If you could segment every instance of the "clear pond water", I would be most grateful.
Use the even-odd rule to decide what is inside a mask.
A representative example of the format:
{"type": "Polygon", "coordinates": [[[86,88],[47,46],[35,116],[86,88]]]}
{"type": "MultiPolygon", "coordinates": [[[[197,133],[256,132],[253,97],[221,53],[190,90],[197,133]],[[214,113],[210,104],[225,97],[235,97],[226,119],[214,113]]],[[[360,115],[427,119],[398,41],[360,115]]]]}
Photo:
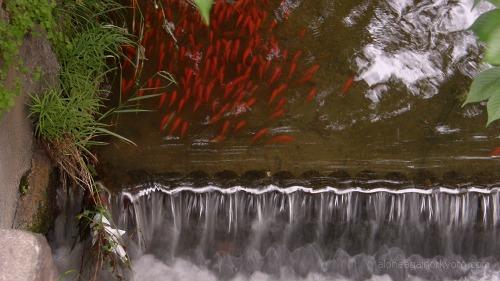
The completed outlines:
{"type": "MultiPolygon", "coordinates": [[[[491,9],[491,5],[482,3],[473,9],[471,0],[449,1],[412,1],[394,0],[372,1],[287,1],[281,3],[274,1],[265,6],[269,13],[279,19],[283,9],[289,11],[288,20],[279,22],[274,32],[281,50],[303,51],[298,72],[318,63],[320,67],[313,80],[304,86],[290,86],[283,96],[287,98],[286,115],[277,120],[269,120],[266,104],[269,89],[260,86],[263,103],[258,102],[247,117],[248,125],[239,134],[230,134],[224,142],[210,142],[218,135],[219,126],[207,126],[204,112],[185,117],[192,122],[184,138],[168,137],[168,130],[162,132],[158,128],[165,112],[161,109],[153,113],[120,115],[118,132],[138,143],[136,148],[117,141],[98,152],[107,173],[120,177],[132,170],[145,170],[154,172],[203,170],[207,172],[215,172],[228,169],[241,173],[251,169],[284,170],[296,172],[312,169],[326,172],[341,168],[356,171],[365,169],[387,171],[401,170],[412,171],[418,168],[427,168],[439,171],[456,170],[466,173],[497,170],[499,161],[490,157],[490,153],[498,144],[498,124],[485,128],[485,107],[479,104],[460,107],[474,74],[488,66],[480,64],[482,48],[468,28],[481,13],[491,9]],[[296,141],[286,144],[265,144],[273,136],[282,134],[292,135],[296,141]],[[271,130],[266,140],[252,145],[251,139],[262,126],[271,130]],[[317,87],[318,93],[310,104],[304,99],[311,87],[317,87]],[[343,95],[342,88],[349,77],[355,77],[352,87],[343,95]],[[303,37],[296,35],[305,31],[303,37]]],[[[156,110],[158,100],[142,105],[146,108],[156,110]]],[[[148,59],[154,63],[158,59],[154,54],[148,59]]]]}

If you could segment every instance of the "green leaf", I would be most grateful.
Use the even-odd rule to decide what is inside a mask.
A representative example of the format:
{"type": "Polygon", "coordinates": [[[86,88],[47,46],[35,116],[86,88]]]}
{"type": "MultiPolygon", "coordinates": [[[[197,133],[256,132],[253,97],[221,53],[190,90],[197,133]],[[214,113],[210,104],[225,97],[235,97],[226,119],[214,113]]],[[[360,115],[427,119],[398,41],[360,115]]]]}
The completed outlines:
{"type": "Polygon", "coordinates": [[[133,113],[150,112],[154,112],[154,110],[140,109],[125,109],[121,110],[115,110],[114,113],[133,113]]]}
{"type": "Polygon", "coordinates": [[[202,18],[204,23],[208,26],[210,22],[210,13],[212,8],[213,2],[213,0],[194,0],[194,2],[202,18]]]}
{"type": "Polygon", "coordinates": [[[495,65],[499,65],[500,63],[500,28],[497,28],[493,34],[491,35],[490,39],[487,43],[487,47],[486,51],[485,60],[488,63],[495,65]]]}
{"type": "Polygon", "coordinates": [[[482,2],[484,0],[474,0],[474,2],[472,8],[475,8],[478,4],[482,2]]]}
{"type": "Polygon", "coordinates": [[[142,100],[151,98],[158,97],[164,94],[162,93],[158,93],[160,94],[152,94],[140,96],[137,96],[133,98],[128,99],[128,102],[132,102],[142,100]]]}
{"type": "Polygon", "coordinates": [[[464,105],[470,103],[479,102],[485,100],[489,98],[495,94],[500,94],[500,67],[495,67],[484,71],[478,74],[472,83],[470,90],[464,105]]]}
{"type": "MultiPolygon", "coordinates": [[[[500,5],[500,0],[489,0],[487,1],[493,4],[497,7],[499,7],[500,5]]],[[[480,3],[480,0],[479,1],[480,3]]]]}
{"type": "Polygon", "coordinates": [[[496,93],[498,94],[493,95],[488,101],[487,105],[488,117],[487,126],[488,126],[494,121],[500,119],[500,94],[496,93]]]}
{"type": "Polygon", "coordinates": [[[127,143],[131,144],[135,146],[137,146],[134,142],[118,134],[103,128],[97,127],[99,128],[95,128],[95,130],[104,133],[105,135],[109,135],[117,138],[127,143]]]}
{"type": "Polygon", "coordinates": [[[488,42],[493,33],[500,25],[500,9],[495,9],[485,13],[478,18],[471,27],[473,31],[480,40],[484,42],[488,42]]]}

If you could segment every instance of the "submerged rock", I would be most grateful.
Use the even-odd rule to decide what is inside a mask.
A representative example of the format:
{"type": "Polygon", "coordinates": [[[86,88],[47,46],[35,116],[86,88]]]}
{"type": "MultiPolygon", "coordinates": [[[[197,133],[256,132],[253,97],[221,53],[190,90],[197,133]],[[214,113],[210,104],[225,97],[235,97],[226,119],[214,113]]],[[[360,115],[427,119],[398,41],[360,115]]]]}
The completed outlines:
{"type": "Polygon", "coordinates": [[[361,181],[373,180],[373,179],[377,178],[377,176],[376,172],[369,170],[363,170],[356,175],[356,179],[360,180],[361,181]]]}
{"type": "Polygon", "coordinates": [[[202,187],[208,184],[210,180],[210,178],[209,174],[203,171],[194,171],[190,173],[183,179],[183,183],[185,180],[187,183],[191,183],[196,187],[202,187]]]}
{"type": "Polygon", "coordinates": [[[437,179],[434,173],[426,169],[418,169],[414,177],[414,180],[416,184],[422,187],[431,187],[435,183],[437,179]]]}
{"type": "Polygon", "coordinates": [[[339,180],[345,180],[350,178],[350,174],[345,170],[336,170],[329,174],[329,177],[339,180]]]}
{"type": "Polygon", "coordinates": [[[403,173],[399,172],[390,172],[385,175],[385,178],[389,180],[400,181],[407,181],[407,178],[403,173]]]}
{"type": "Polygon", "coordinates": [[[270,180],[266,171],[262,170],[250,170],[246,172],[241,176],[241,181],[242,185],[244,185],[252,187],[261,187],[266,185],[270,183],[270,180]]]}
{"type": "Polygon", "coordinates": [[[455,171],[449,171],[445,173],[444,173],[442,178],[445,184],[452,184],[454,185],[466,182],[467,180],[466,176],[463,173],[455,171]]]}
{"type": "Polygon", "coordinates": [[[225,171],[218,172],[214,174],[214,179],[216,183],[222,187],[230,187],[238,184],[238,180],[239,176],[236,172],[228,170],[223,170],[225,171]]]}

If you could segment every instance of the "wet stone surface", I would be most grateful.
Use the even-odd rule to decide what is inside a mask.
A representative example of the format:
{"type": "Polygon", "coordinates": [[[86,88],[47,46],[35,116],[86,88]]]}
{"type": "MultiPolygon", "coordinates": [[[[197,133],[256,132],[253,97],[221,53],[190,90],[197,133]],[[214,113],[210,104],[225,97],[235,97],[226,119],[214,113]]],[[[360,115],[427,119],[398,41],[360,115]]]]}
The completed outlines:
{"type": "Polygon", "coordinates": [[[407,188],[430,189],[441,187],[456,189],[467,187],[488,188],[499,187],[498,183],[493,175],[485,173],[475,174],[469,177],[455,171],[450,171],[441,175],[433,173],[427,170],[420,170],[413,174],[404,174],[400,172],[392,172],[385,174],[380,174],[367,170],[351,176],[346,170],[339,170],[330,174],[323,174],[318,171],[310,170],[298,175],[288,171],[281,171],[274,173],[262,170],[251,170],[240,175],[234,171],[227,170],[212,174],[199,171],[186,174],[176,173],[152,174],[139,171],[135,172],[128,182],[120,181],[121,186],[117,187],[105,182],[110,189],[117,191],[124,187],[126,188],[145,189],[159,183],[163,188],[189,187],[202,188],[208,186],[215,186],[223,188],[238,186],[259,189],[270,185],[274,185],[283,188],[295,186],[309,187],[315,189],[330,187],[341,189],[358,188],[370,189],[377,188],[398,189],[407,188]]]}

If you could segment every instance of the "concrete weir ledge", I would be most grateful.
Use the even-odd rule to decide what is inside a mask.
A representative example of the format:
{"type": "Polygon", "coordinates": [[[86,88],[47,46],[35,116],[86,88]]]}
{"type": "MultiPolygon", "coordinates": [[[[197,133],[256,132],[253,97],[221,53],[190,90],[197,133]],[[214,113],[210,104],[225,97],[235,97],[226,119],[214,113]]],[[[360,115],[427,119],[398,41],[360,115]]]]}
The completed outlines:
{"type": "Polygon", "coordinates": [[[241,174],[235,172],[230,170],[226,170],[210,174],[203,171],[194,171],[186,173],[172,172],[152,173],[148,171],[140,170],[128,171],[124,177],[103,178],[104,182],[118,183],[121,190],[125,186],[133,186],[144,183],[151,182],[162,183],[169,186],[178,185],[185,183],[190,183],[195,186],[200,186],[212,184],[219,186],[260,186],[272,184],[282,186],[302,185],[312,187],[341,184],[360,183],[366,183],[371,184],[378,183],[394,185],[400,185],[411,184],[425,188],[435,185],[450,186],[461,186],[469,184],[474,184],[483,186],[494,185],[500,182],[500,175],[488,173],[479,173],[468,175],[452,170],[441,174],[434,173],[430,170],[424,169],[420,169],[410,173],[404,173],[395,171],[382,173],[368,170],[364,170],[357,173],[351,173],[346,170],[337,170],[326,174],[316,170],[309,170],[299,174],[294,174],[288,171],[282,171],[272,172],[264,170],[249,170],[241,174]]]}
{"type": "Polygon", "coordinates": [[[454,172],[450,172],[440,177],[424,172],[410,179],[401,174],[390,173],[381,178],[373,172],[365,171],[352,177],[345,172],[339,172],[325,176],[315,171],[308,171],[297,177],[287,172],[279,172],[272,175],[263,171],[250,171],[240,176],[233,172],[225,171],[211,176],[202,172],[193,172],[186,175],[175,173],[170,173],[150,175],[142,174],[134,179],[133,183],[120,190],[121,195],[132,202],[143,196],[156,192],[167,194],[174,194],[182,192],[191,192],[195,193],[216,192],[227,194],[242,192],[259,195],[270,192],[277,192],[287,194],[298,192],[314,194],[323,193],[333,193],[337,194],[360,193],[370,194],[375,193],[387,193],[396,194],[413,193],[426,194],[441,193],[454,194],[473,193],[490,194],[500,192],[500,182],[478,177],[466,178],[454,172]]]}
{"type": "Polygon", "coordinates": [[[274,185],[270,185],[259,188],[250,188],[239,186],[224,188],[216,186],[194,187],[182,186],[171,188],[162,184],[150,183],[145,187],[141,185],[122,191],[122,196],[133,202],[139,198],[155,192],[161,192],[169,195],[187,191],[195,193],[218,192],[225,194],[231,194],[239,192],[244,192],[252,194],[262,194],[270,192],[278,192],[286,194],[297,192],[301,192],[313,194],[324,193],[346,194],[351,193],[363,193],[367,194],[383,192],[393,194],[417,193],[422,194],[443,193],[452,194],[475,193],[489,194],[500,192],[500,187],[495,187],[483,188],[473,187],[451,188],[441,187],[429,189],[411,188],[396,189],[382,188],[376,188],[370,189],[357,187],[344,189],[335,188],[330,186],[316,189],[301,186],[279,187],[274,185]]]}

